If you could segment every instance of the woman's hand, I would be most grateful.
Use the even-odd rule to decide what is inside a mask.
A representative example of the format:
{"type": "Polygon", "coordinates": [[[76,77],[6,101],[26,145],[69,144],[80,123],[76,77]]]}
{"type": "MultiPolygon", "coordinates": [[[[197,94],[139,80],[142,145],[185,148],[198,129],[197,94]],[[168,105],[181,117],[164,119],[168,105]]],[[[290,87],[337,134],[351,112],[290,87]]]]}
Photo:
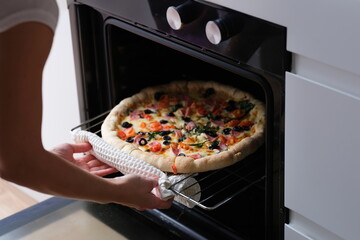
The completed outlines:
{"type": "Polygon", "coordinates": [[[130,174],[119,177],[114,178],[109,180],[119,185],[121,189],[119,193],[121,194],[120,199],[121,199],[118,203],[141,210],[150,209],[163,209],[170,208],[174,199],[170,199],[165,201],[153,194],[158,186],[158,180],[155,178],[151,178],[139,175],[130,174]]]}
{"type": "MultiPolygon", "coordinates": [[[[107,178],[106,181],[112,182],[119,191],[114,193],[114,202],[141,210],[150,209],[163,209],[168,208],[171,206],[173,199],[164,201],[152,193],[157,191],[158,181],[156,178],[151,178],[133,174],[123,176],[114,178],[107,178]]],[[[117,171],[115,168],[109,166],[97,159],[91,154],[82,155],[81,153],[86,153],[93,147],[88,143],[75,144],[65,143],[54,147],[50,152],[62,158],[95,175],[102,176],[110,174],[117,171]]]]}
{"type": "Polygon", "coordinates": [[[86,152],[92,149],[91,144],[87,143],[73,144],[67,143],[59,145],[54,148],[50,151],[56,155],[73,163],[79,167],[95,175],[104,176],[118,171],[115,168],[111,167],[104,163],[99,160],[92,155],[86,152]]]}

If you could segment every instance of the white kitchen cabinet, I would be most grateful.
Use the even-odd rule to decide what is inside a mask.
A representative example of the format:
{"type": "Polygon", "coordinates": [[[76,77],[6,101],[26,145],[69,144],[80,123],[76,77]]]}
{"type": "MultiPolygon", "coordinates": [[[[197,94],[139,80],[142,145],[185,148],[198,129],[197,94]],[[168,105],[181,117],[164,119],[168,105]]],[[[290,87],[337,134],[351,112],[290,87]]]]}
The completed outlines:
{"type": "Polygon", "coordinates": [[[296,218],[291,218],[292,214],[299,215],[332,233],[335,239],[359,239],[360,233],[360,155],[360,98],[341,92],[316,82],[288,72],[286,76],[285,125],[285,206],[290,209],[290,222],[286,229],[290,226],[298,224],[296,218]]]}
{"type": "Polygon", "coordinates": [[[304,234],[297,231],[288,225],[285,225],[284,234],[285,235],[285,239],[290,240],[310,240],[312,239],[308,237],[304,235],[304,234]]]}

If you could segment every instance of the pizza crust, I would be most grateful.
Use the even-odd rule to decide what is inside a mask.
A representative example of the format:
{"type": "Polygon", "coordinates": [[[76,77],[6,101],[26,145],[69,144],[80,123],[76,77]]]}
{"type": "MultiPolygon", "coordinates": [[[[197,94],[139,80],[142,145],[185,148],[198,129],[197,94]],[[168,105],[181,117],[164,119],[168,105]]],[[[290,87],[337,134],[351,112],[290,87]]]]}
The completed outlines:
{"type": "Polygon", "coordinates": [[[175,165],[178,172],[183,173],[187,173],[202,172],[223,168],[229,166],[237,162],[237,160],[233,152],[231,151],[225,151],[218,154],[204,157],[198,159],[194,159],[190,157],[176,157],[175,161],[175,165]]]}
{"type": "Polygon", "coordinates": [[[123,100],[116,106],[111,111],[102,124],[101,131],[103,139],[110,144],[133,156],[142,160],[158,168],[163,171],[170,172],[174,172],[174,167],[178,173],[185,173],[202,172],[221,168],[229,166],[243,159],[257,150],[264,143],[265,113],[265,109],[263,103],[255,99],[249,94],[232,87],[223,85],[215,82],[209,82],[193,81],[189,82],[181,81],[175,81],[168,84],[159,86],[146,88],[137,94],[123,100]],[[212,88],[216,89],[217,94],[223,94],[226,96],[231,96],[235,101],[239,99],[248,99],[255,103],[254,111],[257,113],[256,124],[252,127],[251,131],[255,131],[253,135],[245,138],[239,142],[235,144],[229,149],[214,155],[203,157],[198,159],[194,159],[190,157],[167,157],[143,151],[133,144],[126,142],[117,137],[117,132],[116,127],[119,123],[118,122],[119,117],[125,116],[129,108],[133,108],[144,102],[149,102],[156,92],[168,92],[183,93],[181,92],[192,93],[202,92],[208,88],[212,88]]]}

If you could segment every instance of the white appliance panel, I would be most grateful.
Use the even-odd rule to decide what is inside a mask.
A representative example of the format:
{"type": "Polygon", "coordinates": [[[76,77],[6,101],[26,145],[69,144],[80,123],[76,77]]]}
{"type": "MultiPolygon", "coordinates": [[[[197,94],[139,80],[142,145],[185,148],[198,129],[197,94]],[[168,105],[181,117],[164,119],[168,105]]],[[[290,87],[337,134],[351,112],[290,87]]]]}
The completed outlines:
{"type": "Polygon", "coordinates": [[[358,154],[360,147],[360,99],[316,83],[310,80],[287,72],[286,79],[285,136],[285,206],[345,239],[357,239],[360,234],[359,222],[360,210],[359,206],[360,198],[360,163],[358,154]]]}
{"type": "Polygon", "coordinates": [[[309,237],[299,232],[292,228],[288,225],[285,225],[284,234],[284,236],[285,240],[312,240],[309,237]]]}

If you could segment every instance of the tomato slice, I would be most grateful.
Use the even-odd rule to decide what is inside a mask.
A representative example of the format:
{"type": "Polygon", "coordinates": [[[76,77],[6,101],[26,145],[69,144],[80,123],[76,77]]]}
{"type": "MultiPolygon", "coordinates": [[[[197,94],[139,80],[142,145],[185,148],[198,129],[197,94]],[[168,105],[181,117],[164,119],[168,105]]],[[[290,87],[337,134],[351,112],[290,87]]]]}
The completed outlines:
{"type": "Polygon", "coordinates": [[[246,120],[239,123],[240,128],[241,127],[250,127],[255,124],[254,123],[253,121],[252,121],[246,120]]]}
{"type": "Polygon", "coordinates": [[[243,111],[239,109],[234,109],[236,110],[232,111],[232,115],[233,114],[235,118],[242,118],[240,117],[244,116],[245,112],[243,112],[243,111]]]}
{"type": "Polygon", "coordinates": [[[198,106],[197,111],[201,116],[205,116],[209,113],[208,110],[203,107],[199,107],[198,106]]]}
{"type": "Polygon", "coordinates": [[[173,125],[166,125],[162,127],[164,128],[162,129],[167,130],[173,129],[176,127],[173,125]]]}
{"type": "Polygon", "coordinates": [[[153,118],[154,117],[149,114],[144,114],[143,117],[149,121],[153,119],[153,118]]]}
{"type": "Polygon", "coordinates": [[[135,131],[133,127],[129,127],[131,128],[128,128],[123,131],[126,135],[127,139],[129,137],[132,137],[136,135],[135,131]]]}
{"type": "Polygon", "coordinates": [[[234,119],[232,120],[228,123],[228,126],[232,127],[237,126],[240,122],[240,120],[234,119]]]}
{"type": "Polygon", "coordinates": [[[146,123],[145,122],[141,122],[139,126],[141,127],[139,128],[146,128],[146,123]]]}
{"type": "Polygon", "coordinates": [[[179,144],[182,149],[189,150],[190,148],[190,146],[189,145],[182,142],[179,143],[179,144]]]}
{"type": "Polygon", "coordinates": [[[119,130],[117,131],[117,135],[120,139],[125,140],[126,139],[126,135],[123,131],[119,130]]]}
{"type": "Polygon", "coordinates": [[[215,116],[220,115],[222,111],[222,108],[218,108],[214,110],[213,113],[215,116]]]}
{"type": "Polygon", "coordinates": [[[174,174],[177,174],[177,169],[175,165],[172,165],[172,169],[174,174]]]}
{"type": "Polygon", "coordinates": [[[156,121],[152,121],[151,123],[150,121],[149,127],[151,131],[160,131],[162,128],[162,126],[160,122],[156,121]]]}
{"type": "Polygon", "coordinates": [[[226,143],[227,141],[227,139],[222,135],[219,136],[219,141],[223,143],[226,143]]]}
{"type": "Polygon", "coordinates": [[[231,137],[227,140],[227,144],[230,145],[232,145],[236,143],[236,138],[237,137],[233,136],[231,137]]]}
{"type": "Polygon", "coordinates": [[[161,151],[162,147],[160,143],[156,141],[152,142],[148,145],[150,146],[149,150],[152,152],[157,152],[161,151]]]}

